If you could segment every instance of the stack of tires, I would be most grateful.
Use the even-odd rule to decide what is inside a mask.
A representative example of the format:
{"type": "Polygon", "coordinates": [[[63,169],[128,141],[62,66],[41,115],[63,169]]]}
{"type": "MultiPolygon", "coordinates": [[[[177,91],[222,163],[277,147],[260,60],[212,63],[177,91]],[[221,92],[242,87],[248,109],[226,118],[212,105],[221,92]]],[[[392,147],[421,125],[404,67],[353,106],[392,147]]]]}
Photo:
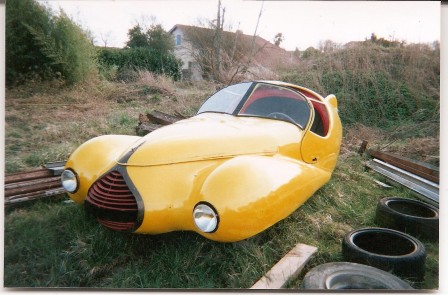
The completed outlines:
{"type": "Polygon", "coordinates": [[[419,239],[432,240],[438,240],[439,234],[439,212],[437,208],[429,204],[420,201],[402,198],[389,197],[381,199],[378,203],[376,210],[375,223],[382,227],[372,227],[357,229],[347,233],[342,242],[342,257],[348,262],[327,263],[313,268],[305,275],[302,285],[303,289],[413,289],[405,280],[411,280],[417,282],[423,281],[425,271],[426,249],[419,239]]]}

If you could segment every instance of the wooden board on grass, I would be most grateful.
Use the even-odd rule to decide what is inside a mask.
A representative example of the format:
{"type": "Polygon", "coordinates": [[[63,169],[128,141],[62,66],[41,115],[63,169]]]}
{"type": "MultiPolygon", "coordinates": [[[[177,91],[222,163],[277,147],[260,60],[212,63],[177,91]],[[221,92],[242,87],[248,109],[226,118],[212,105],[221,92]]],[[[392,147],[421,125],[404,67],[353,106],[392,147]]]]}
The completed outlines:
{"type": "Polygon", "coordinates": [[[299,243],[289,252],[276,264],[256,283],[250,289],[279,289],[285,286],[289,279],[296,277],[304,267],[311,257],[317,251],[316,247],[304,244],[299,243]]]}

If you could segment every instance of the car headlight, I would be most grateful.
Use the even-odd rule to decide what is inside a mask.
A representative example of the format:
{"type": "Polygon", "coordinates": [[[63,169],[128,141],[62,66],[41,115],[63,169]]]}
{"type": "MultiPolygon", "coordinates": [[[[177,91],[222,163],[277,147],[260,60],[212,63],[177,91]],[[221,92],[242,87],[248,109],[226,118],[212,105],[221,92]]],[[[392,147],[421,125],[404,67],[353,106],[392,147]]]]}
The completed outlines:
{"type": "Polygon", "coordinates": [[[61,180],[63,188],[67,191],[71,193],[73,193],[77,191],[78,187],[78,179],[76,174],[73,170],[69,169],[67,169],[63,171],[61,175],[61,180]]]}
{"type": "Polygon", "coordinates": [[[200,203],[195,206],[193,213],[193,218],[196,226],[203,232],[207,233],[211,233],[217,230],[218,225],[219,221],[219,217],[214,208],[209,204],[204,203],[200,203]]]}

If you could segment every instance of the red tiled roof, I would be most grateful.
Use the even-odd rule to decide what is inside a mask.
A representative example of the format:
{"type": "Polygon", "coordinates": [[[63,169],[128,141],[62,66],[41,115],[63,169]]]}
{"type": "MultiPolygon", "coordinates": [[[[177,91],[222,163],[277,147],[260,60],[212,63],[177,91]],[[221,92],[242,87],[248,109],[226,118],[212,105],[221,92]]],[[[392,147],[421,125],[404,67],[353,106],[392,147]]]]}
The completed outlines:
{"type": "MultiPolygon", "coordinates": [[[[257,64],[267,67],[272,68],[278,65],[283,62],[287,62],[291,57],[291,53],[280,47],[275,45],[261,37],[257,35],[255,39],[256,48],[261,48],[254,57],[253,61],[257,64]]],[[[193,26],[188,25],[176,24],[173,28],[168,31],[171,35],[177,28],[183,30],[191,28],[194,28],[206,30],[211,30],[213,29],[203,27],[193,26]]],[[[252,41],[253,35],[241,34],[242,38],[248,40],[252,41]]],[[[224,31],[224,33],[229,34],[237,34],[234,32],[224,31]]]]}

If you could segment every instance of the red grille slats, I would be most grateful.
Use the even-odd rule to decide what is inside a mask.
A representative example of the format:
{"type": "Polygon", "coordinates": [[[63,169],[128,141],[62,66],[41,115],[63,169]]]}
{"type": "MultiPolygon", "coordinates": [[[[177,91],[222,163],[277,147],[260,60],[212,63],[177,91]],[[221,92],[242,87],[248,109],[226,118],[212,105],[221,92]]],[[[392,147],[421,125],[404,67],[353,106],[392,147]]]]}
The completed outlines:
{"type": "Polygon", "coordinates": [[[127,184],[124,182],[118,182],[118,181],[114,179],[109,179],[105,178],[102,180],[102,184],[106,186],[112,187],[127,188],[127,184]]]}
{"type": "Polygon", "coordinates": [[[100,204],[104,207],[108,207],[105,205],[110,205],[110,209],[122,209],[121,206],[134,206],[135,209],[137,209],[137,203],[132,193],[126,185],[126,190],[121,186],[118,189],[115,184],[111,185],[104,185],[105,180],[109,180],[113,179],[112,183],[115,182],[119,184],[126,184],[126,183],[120,173],[115,171],[113,171],[95,183],[93,185],[89,191],[89,195],[88,197],[93,203],[100,204]]]}
{"type": "Polygon", "coordinates": [[[124,204],[134,204],[135,206],[136,202],[135,201],[130,199],[116,198],[115,196],[113,197],[97,195],[99,193],[95,192],[91,192],[91,194],[91,198],[89,198],[89,200],[91,199],[99,201],[100,202],[104,201],[107,202],[115,202],[113,203],[117,205],[124,204]],[[94,196],[92,196],[92,195],[96,195],[94,196]]]}
{"type": "Polygon", "coordinates": [[[115,176],[117,178],[121,178],[122,180],[122,177],[120,173],[121,172],[116,171],[112,171],[107,175],[110,176],[115,176]]]}
{"type": "Polygon", "coordinates": [[[123,203],[125,202],[116,203],[108,201],[100,200],[91,198],[89,201],[93,204],[94,204],[103,208],[106,208],[111,209],[111,207],[115,207],[112,209],[117,210],[130,210],[134,211],[136,203],[123,203]]]}
{"type": "Polygon", "coordinates": [[[116,173],[112,172],[104,177],[107,179],[109,179],[116,180],[122,182],[124,181],[120,173],[116,173]]]}
{"type": "Polygon", "coordinates": [[[93,184],[90,189],[86,201],[92,206],[98,208],[93,210],[98,212],[96,215],[98,220],[102,225],[114,230],[130,230],[136,225],[136,221],[131,221],[137,218],[138,212],[138,206],[137,201],[134,196],[121,173],[117,171],[111,171],[93,184]]]}
{"type": "Polygon", "coordinates": [[[118,205],[123,204],[132,203],[136,205],[137,204],[135,200],[132,195],[117,195],[106,193],[103,192],[96,187],[93,187],[89,193],[89,197],[94,200],[107,202],[110,201],[116,201],[112,203],[118,205]]]}
{"type": "Polygon", "coordinates": [[[128,196],[132,196],[132,194],[126,186],[126,189],[118,189],[105,186],[100,182],[96,184],[95,188],[100,189],[102,193],[107,194],[106,192],[113,192],[113,194],[108,193],[108,195],[113,196],[119,195],[128,196]]]}
{"type": "Polygon", "coordinates": [[[102,224],[102,225],[115,230],[129,230],[134,226],[134,222],[115,222],[98,218],[99,223],[102,224]]]}

